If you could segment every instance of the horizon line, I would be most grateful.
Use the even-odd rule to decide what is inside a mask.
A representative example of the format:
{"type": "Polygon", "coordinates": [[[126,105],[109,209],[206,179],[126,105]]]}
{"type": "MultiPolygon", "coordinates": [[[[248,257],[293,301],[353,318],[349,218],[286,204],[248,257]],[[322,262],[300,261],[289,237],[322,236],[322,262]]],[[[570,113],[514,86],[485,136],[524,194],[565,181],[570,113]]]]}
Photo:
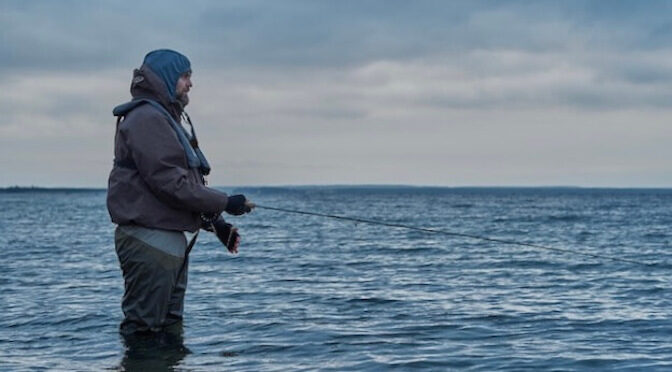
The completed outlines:
{"type": "MultiPolygon", "coordinates": [[[[382,188],[434,188],[457,189],[483,189],[487,188],[512,189],[653,189],[663,190],[668,189],[672,189],[672,186],[597,186],[575,185],[433,185],[429,184],[425,185],[413,184],[370,184],[365,183],[361,184],[288,184],[236,185],[222,185],[208,186],[217,189],[256,188],[307,188],[311,187],[318,188],[373,188],[377,187],[382,188]]],[[[0,191],[64,191],[68,190],[75,191],[102,191],[107,190],[107,187],[72,186],[45,186],[31,185],[27,186],[17,185],[0,186],[0,191]]]]}

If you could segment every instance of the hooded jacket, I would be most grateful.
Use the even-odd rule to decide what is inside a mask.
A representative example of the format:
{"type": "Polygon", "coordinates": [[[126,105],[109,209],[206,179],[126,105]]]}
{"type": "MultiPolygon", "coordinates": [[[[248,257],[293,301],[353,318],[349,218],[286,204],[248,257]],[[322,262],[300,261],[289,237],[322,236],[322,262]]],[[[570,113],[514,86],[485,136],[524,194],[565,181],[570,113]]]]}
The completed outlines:
{"type": "MultiPolygon", "coordinates": [[[[143,104],[130,111],[118,125],[115,137],[115,160],[115,164],[110,174],[108,183],[107,206],[112,222],[121,225],[133,224],[157,229],[195,232],[201,226],[200,213],[218,213],[225,210],[228,198],[225,193],[206,187],[199,169],[190,167],[185,150],[169,120],[161,111],[149,104],[143,104]],[[135,165],[129,168],[122,163],[135,165]]],[[[175,96],[174,88],[181,72],[174,69],[182,63],[156,63],[151,60],[152,52],[146,57],[142,67],[134,71],[131,89],[133,99],[150,99],[159,103],[178,123],[183,109],[175,96]]],[[[177,57],[187,58],[176,52],[168,51],[168,61],[177,57]]]]}

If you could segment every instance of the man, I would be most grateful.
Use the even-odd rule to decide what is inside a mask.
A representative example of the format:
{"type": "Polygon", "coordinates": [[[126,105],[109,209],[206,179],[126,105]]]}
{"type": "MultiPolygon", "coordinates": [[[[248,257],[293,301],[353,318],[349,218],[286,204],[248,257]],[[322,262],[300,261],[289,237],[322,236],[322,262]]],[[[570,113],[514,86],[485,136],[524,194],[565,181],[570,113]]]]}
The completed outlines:
{"type": "Polygon", "coordinates": [[[163,49],[150,52],[145,56],[142,66],[134,71],[130,90],[133,100],[114,108],[114,115],[118,117],[115,138],[115,162],[109,177],[107,203],[112,222],[118,224],[115,233],[115,245],[125,283],[125,291],[122,301],[122,309],[125,317],[120,326],[122,334],[162,330],[182,319],[184,297],[187,283],[188,256],[200,228],[214,231],[230,252],[237,253],[240,240],[237,230],[220,216],[221,212],[238,215],[250,212],[254,206],[242,195],[228,196],[222,192],[206,187],[205,177],[210,171],[209,164],[198,146],[198,142],[190,120],[183,109],[189,102],[188,93],[192,86],[190,61],[185,56],[175,51],[163,49]]]}

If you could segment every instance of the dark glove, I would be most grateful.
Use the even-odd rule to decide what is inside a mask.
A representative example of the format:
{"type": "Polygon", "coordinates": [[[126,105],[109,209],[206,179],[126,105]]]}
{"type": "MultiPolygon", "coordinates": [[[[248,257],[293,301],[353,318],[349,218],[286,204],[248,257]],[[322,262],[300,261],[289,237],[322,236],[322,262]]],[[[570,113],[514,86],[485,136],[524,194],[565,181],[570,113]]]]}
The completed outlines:
{"type": "Polygon", "coordinates": [[[237,241],[240,237],[236,228],[232,226],[234,225],[227,223],[221,216],[212,222],[212,226],[218,239],[226,246],[229,251],[233,253],[237,253],[237,247],[236,245],[237,241]]]}
{"type": "Polygon", "coordinates": [[[241,194],[237,195],[229,196],[227,204],[225,210],[229,214],[238,216],[251,211],[251,208],[246,204],[247,200],[245,196],[241,194]]]}
{"type": "Polygon", "coordinates": [[[213,222],[217,219],[221,217],[219,213],[214,214],[206,213],[201,213],[200,217],[201,219],[201,228],[205,230],[210,232],[214,232],[213,222]]]}

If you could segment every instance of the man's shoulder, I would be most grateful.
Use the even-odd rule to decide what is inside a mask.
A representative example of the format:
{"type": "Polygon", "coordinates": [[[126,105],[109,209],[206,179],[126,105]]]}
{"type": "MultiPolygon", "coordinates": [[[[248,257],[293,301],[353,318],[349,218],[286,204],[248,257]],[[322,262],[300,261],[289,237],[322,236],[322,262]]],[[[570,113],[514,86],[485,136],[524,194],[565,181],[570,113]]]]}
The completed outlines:
{"type": "Polygon", "coordinates": [[[128,113],[127,117],[135,116],[141,118],[160,118],[165,120],[164,114],[147,102],[136,107],[135,109],[128,113]]]}
{"type": "Polygon", "coordinates": [[[128,127],[137,123],[154,123],[163,125],[168,124],[167,118],[165,118],[164,114],[150,104],[146,103],[140,105],[136,107],[131,111],[127,114],[122,122],[122,127],[128,127]]]}

